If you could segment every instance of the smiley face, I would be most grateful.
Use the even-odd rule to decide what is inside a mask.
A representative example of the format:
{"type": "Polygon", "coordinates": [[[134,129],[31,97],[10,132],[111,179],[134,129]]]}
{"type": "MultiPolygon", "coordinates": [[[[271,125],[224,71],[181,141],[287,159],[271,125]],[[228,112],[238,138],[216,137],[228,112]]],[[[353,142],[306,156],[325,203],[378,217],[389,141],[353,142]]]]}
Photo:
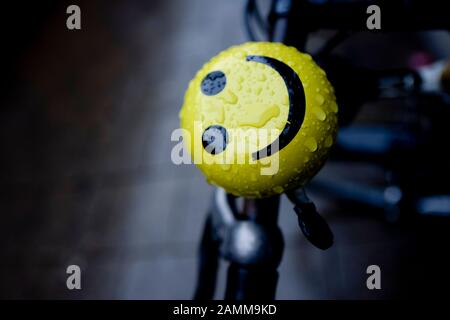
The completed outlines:
{"type": "Polygon", "coordinates": [[[315,64],[311,57],[283,44],[281,43],[248,43],[225,50],[206,64],[201,69],[190,83],[180,115],[181,126],[188,134],[184,140],[195,162],[210,183],[222,187],[227,191],[238,196],[251,197],[261,197],[274,195],[305,184],[322,166],[335,139],[337,128],[337,105],[335,100],[334,91],[323,70],[315,64]]]}

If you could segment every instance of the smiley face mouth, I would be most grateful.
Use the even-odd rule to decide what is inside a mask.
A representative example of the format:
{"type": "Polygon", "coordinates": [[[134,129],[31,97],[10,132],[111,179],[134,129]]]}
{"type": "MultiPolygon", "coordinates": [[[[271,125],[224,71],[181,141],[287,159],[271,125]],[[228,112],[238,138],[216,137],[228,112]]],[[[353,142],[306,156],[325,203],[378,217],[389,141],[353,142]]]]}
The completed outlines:
{"type": "Polygon", "coordinates": [[[303,85],[298,75],[290,66],[279,60],[269,57],[263,56],[251,55],[246,57],[246,61],[250,61],[264,64],[275,70],[282,78],[285,84],[289,98],[289,114],[285,126],[280,134],[275,141],[258,151],[254,152],[252,156],[254,160],[258,160],[262,158],[270,156],[287,146],[295,137],[302,126],[305,114],[306,100],[303,85]]]}

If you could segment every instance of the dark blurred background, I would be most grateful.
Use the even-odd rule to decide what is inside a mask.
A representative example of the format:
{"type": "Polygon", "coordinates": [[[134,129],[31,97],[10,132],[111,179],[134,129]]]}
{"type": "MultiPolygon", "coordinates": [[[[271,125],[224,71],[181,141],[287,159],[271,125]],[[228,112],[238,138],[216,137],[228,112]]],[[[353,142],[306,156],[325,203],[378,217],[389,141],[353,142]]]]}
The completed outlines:
{"type": "MultiPolygon", "coordinates": [[[[170,159],[172,130],[178,127],[178,114],[188,82],[203,63],[222,50],[247,40],[242,23],[244,1],[193,0],[147,1],[76,1],[81,8],[82,30],[72,32],[66,28],[66,9],[73,1],[19,3],[2,5],[2,84],[1,107],[0,298],[105,299],[190,299],[194,290],[197,248],[212,190],[194,166],[174,166],[170,159]],[[82,290],[69,291],[66,287],[66,267],[72,264],[80,265],[82,272],[82,290]]],[[[448,220],[415,220],[406,224],[388,224],[380,211],[335,202],[323,194],[310,193],[319,210],[327,219],[335,234],[336,243],[330,250],[322,251],[311,246],[300,233],[291,204],[283,196],[280,213],[280,222],[286,244],[277,293],[279,299],[393,298],[443,296],[448,282],[448,220]],[[366,289],[366,267],[372,264],[380,265],[382,273],[382,291],[366,289]]],[[[359,35],[347,48],[362,64],[399,65],[405,62],[403,54],[409,47],[419,51],[425,43],[444,55],[448,53],[448,46],[441,48],[445,35],[359,35]],[[371,47],[372,56],[358,55],[354,49],[359,46],[371,47]]],[[[378,168],[360,164],[338,164],[328,163],[320,174],[326,176],[352,175],[357,179],[378,181],[383,174],[378,168]]],[[[383,106],[367,106],[356,120],[367,123],[380,117],[383,106]]],[[[220,270],[217,298],[223,297],[226,264],[220,270]]],[[[382,112],[380,118],[396,115],[391,112],[382,112]]],[[[320,33],[311,45],[322,42],[320,33]]]]}

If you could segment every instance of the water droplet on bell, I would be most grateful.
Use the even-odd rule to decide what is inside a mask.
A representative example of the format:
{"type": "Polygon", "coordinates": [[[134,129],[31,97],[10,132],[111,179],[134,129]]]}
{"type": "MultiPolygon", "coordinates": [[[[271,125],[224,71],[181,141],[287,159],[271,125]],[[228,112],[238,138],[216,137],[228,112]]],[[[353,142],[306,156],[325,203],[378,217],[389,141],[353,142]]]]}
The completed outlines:
{"type": "Polygon", "coordinates": [[[281,186],[275,186],[272,190],[276,193],[280,194],[284,192],[284,188],[281,186]]]}
{"type": "Polygon", "coordinates": [[[269,106],[263,111],[261,111],[260,105],[253,105],[245,107],[247,114],[239,119],[238,121],[241,126],[249,125],[254,127],[259,128],[263,127],[268,121],[279,116],[280,112],[280,108],[276,105],[269,106]]]}
{"type": "Polygon", "coordinates": [[[240,51],[239,51],[235,53],[235,57],[238,58],[243,58],[245,57],[245,53],[240,51]]]}
{"type": "Polygon", "coordinates": [[[319,105],[322,105],[324,103],[325,99],[323,96],[324,95],[318,94],[315,96],[315,98],[319,105]]]}
{"type": "Polygon", "coordinates": [[[333,142],[333,138],[330,136],[328,136],[325,140],[324,144],[326,148],[327,147],[328,148],[332,146],[333,142]]]}
{"type": "Polygon", "coordinates": [[[321,108],[317,107],[313,109],[313,112],[318,120],[323,121],[326,119],[326,115],[324,111],[321,108]]]}
{"type": "Polygon", "coordinates": [[[223,96],[222,94],[221,99],[227,103],[232,104],[236,104],[238,102],[238,98],[232,91],[228,90],[229,91],[224,91],[223,96]]]}
{"type": "Polygon", "coordinates": [[[305,144],[308,149],[312,152],[315,152],[317,149],[317,143],[314,137],[310,137],[306,139],[305,144]]]}
{"type": "Polygon", "coordinates": [[[331,111],[334,113],[337,113],[338,111],[338,107],[336,102],[334,101],[333,100],[330,104],[331,111]]]}

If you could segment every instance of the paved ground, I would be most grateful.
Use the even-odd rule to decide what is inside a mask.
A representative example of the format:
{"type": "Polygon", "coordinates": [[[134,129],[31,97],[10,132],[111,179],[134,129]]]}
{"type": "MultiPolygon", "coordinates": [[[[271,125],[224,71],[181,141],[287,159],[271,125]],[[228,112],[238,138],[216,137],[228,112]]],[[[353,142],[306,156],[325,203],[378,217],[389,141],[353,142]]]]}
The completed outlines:
{"type": "MultiPolygon", "coordinates": [[[[241,20],[243,1],[172,1],[82,2],[82,31],[68,31],[65,27],[65,8],[63,4],[53,6],[44,23],[37,23],[34,30],[22,29],[22,35],[27,39],[10,66],[13,73],[11,89],[4,98],[0,123],[2,144],[1,214],[0,235],[0,298],[51,298],[190,299],[194,287],[197,245],[212,189],[193,166],[174,166],[170,161],[171,131],[178,127],[178,114],[187,84],[202,64],[215,54],[231,45],[245,41],[241,20]],[[65,286],[66,266],[77,263],[82,269],[82,291],[68,291],[65,286]],[[26,38],[30,31],[34,38],[26,38]]],[[[434,263],[443,253],[434,253],[417,234],[417,227],[388,226],[379,213],[337,205],[331,200],[312,193],[319,209],[329,221],[335,233],[336,245],[324,253],[308,244],[298,230],[290,203],[283,197],[280,219],[286,242],[286,249],[281,266],[277,297],[282,299],[377,298],[415,295],[421,292],[408,282],[412,273],[419,283],[437,280],[422,269],[421,259],[434,263]],[[370,264],[379,264],[383,271],[383,290],[375,292],[367,290],[365,268],[370,264]],[[406,272],[416,261],[418,267],[406,272]]],[[[377,169],[354,165],[340,166],[331,164],[320,174],[332,175],[350,171],[363,177],[383,175],[377,169]]],[[[217,298],[222,296],[226,264],[222,265],[217,298]]]]}

